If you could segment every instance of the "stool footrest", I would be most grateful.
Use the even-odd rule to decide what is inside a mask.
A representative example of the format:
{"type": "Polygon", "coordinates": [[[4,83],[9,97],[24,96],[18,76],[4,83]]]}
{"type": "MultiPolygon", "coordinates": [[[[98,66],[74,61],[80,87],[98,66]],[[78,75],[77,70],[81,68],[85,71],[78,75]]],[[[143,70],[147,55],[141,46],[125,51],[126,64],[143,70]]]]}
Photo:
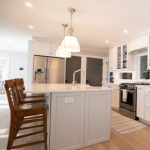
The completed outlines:
{"type": "Polygon", "coordinates": [[[45,125],[41,124],[43,125],[39,125],[27,127],[22,127],[18,130],[23,130],[33,128],[39,127],[43,127],[45,125]]]}
{"type": "Polygon", "coordinates": [[[11,149],[15,149],[27,146],[35,145],[36,144],[40,144],[45,142],[43,139],[42,141],[38,141],[25,144],[17,145],[16,146],[12,146],[11,149]]]}
{"type": "Polygon", "coordinates": [[[33,135],[41,133],[44,133],[43,129],[42,131],[35,132],[23,135],[17,136],[15,139],[23,138],[24,137],[33,135]]]}

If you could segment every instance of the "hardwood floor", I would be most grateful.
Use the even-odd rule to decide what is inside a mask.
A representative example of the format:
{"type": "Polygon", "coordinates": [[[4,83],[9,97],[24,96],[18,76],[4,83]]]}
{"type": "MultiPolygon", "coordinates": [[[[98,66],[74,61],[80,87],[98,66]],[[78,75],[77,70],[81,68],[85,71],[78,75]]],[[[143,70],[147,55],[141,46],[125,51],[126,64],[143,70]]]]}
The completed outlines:
{"type": "Polygon", "coordinates": [[[148,126],[144,128],[134,132],[126,134],[120,134],[113,129],[111,131],[111,140],[108,142],[103,143],[91,146],[92,147],[89,147],[81,149],[82,150],[150,150],[150,126],[148,126]]]}
{"type": "MultiPolygon", "coordinates": [[[[121,134],[115,130],[113,129],[111,129],[111,138],[109,142],[101,143],[102,144],[93,145],[93,146],[81,149],[82,150],[150,150],[150,126],[147,126],[143,128],[133,132],[125,134],[121,134]]],[[[0,121],[0,150],[5,150],[5,149],[7,142],[7,138],[9,123],[9,108],[0,108],[0,120],[4,120],[2,121],[0,121]],[[6,131],[3,131],[3,129],[6,129],[6,131]],[[3,132],[5,133],[2,133],[3,132]]],[[[44,150],[44,149],[43,145],[35,145],[37,146],[27,147],[20,150],[44,150]]]]}

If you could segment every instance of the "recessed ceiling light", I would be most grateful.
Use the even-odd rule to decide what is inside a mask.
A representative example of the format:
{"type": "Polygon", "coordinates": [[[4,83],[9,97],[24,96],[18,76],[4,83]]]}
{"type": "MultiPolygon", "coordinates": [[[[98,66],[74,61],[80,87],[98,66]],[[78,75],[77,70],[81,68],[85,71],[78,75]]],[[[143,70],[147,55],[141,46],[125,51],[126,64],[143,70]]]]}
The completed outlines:
{"type": "Polygon", "coordinates": [[[108,41],[107,39],[105,42],[106,44],[110,42],[108,41]]]}
{"type": "Polygon", "coordinates": [[[30,8],[32,7],[32,4],[29,2],[25,2],[25,5],[30,8]]]}
{"type": "Polygon", "coordinates": [[[125,35],[126,34],[128,33],[128,30],[125,30],[123,31],[125,35]]]}
{"type": "Polygon", "coordinates": [[[33,25],[29,25],[28,27],[29,29],[33,29],[35,27],[33,25]]]}

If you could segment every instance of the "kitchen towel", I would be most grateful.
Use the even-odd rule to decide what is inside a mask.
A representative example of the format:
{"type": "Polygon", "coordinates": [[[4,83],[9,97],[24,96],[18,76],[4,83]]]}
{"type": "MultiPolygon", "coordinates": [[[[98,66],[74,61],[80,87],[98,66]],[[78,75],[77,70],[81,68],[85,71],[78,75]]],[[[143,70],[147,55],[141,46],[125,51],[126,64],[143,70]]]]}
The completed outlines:
{"type": "Polygon", "coordinates": [[[122,99],[123,102],[127,102],[127,94],[128,96],[127,90],[123,89],[122,92],[123,92],[122,99]]]}

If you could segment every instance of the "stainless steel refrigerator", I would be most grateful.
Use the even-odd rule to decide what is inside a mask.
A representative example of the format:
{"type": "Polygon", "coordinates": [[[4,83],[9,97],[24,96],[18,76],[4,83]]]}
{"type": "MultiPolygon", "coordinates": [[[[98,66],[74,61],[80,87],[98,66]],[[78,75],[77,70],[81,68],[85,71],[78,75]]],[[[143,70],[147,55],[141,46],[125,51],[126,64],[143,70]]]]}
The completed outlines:
{"type": "Polygon", "coordinates": [[[64,83],[65,81],[65,59],[61,58],[57,58],[44,56],[39,56],[35,55],[34,58],[33,70],[34,76],[33,74],[34,79],[34,83],[64,83]]]}

